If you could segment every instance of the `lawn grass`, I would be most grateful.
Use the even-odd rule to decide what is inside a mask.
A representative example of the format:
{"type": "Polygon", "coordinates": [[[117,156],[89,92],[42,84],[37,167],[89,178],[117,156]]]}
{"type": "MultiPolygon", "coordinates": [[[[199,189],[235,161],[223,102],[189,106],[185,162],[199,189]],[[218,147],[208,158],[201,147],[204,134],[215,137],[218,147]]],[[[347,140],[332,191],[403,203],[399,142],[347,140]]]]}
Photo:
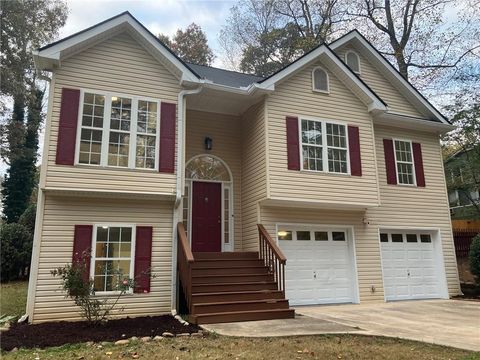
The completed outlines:
{"type": "Polygon", "coordinates": [[[95,359],[176,359],[180,360],[197,359],[272,359],[276,360],[307,359],[357,359],[362,360],[387,359],[391,360],[412,359],[449,359],[480,360],[480,354],[447,347],[399,339],[353,335],[327,335],[281,338],[258,338],[252,339],[227,337],[211,335],[204,338],[185,338],[163,339],[158,342],[154,341],[146,343],[140,342],[132,342],[127,345],[116,346],[112,344],[101,346],[97,344],[89,344],[67,345],[60,347],[43,350],[27,350],[21,349],[15,352],[4,353],[2,358],[6,360],[38,359],[95,359]]]}
{"type": "Polygon", "coordinates": [[[17,281],[13,282],[4,283],[0,284],[0,318],[4,316],[12,316],[19,317],[25,314],[26,303],[27,299],[27,295],[28,281],[17,281]]]}

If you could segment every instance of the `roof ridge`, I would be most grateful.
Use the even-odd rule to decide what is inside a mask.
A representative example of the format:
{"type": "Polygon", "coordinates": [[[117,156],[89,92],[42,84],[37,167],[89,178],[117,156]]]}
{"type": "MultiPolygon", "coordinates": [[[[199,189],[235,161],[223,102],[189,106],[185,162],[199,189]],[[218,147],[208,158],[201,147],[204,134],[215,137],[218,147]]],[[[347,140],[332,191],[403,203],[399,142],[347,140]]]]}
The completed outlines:
{"type": "Polygon", "coordinates": [[[225,69],[213,66],[207,65],[198,64],[187,62],[185,63],[188,65],[200,66],[222,71],[240,74],[240,75],[244,75],[257,77],[263,79],[264,77],[259,75],[242,72],[234,70],[225,69]]]}

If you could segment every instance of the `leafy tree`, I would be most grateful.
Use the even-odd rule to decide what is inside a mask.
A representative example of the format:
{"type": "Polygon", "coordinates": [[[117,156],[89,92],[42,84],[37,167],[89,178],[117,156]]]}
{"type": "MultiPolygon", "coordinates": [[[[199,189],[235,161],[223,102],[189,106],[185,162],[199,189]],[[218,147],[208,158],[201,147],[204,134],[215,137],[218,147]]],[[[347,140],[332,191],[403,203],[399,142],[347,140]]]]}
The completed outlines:
{"type": "Polygon", "coordinates": [[[1,263],[1,281],[3,282],[17,279],[23,277],[27,274],[27,270],[30,265],[32,242],[33,237],[31,232],[23,225],[15,223],[6,223],[1,225],[0,230],[0,239],[1,249],[0,253],[1,263]]]}
{"type": "Polygon", "coordinates": [[[471,59],[478,58],[480,51],[478,40],[480,19],[470,15],[480,10],[478,1],[460,0],[354,0],[349,2],[346,10],[351,17],[352,25],[364,30],[365,35],[386,55],[392,58],[396,64],[399,71],[405,79],[411,79],[411,69],[416,70],[416,80],[422,79],[426,83],[437,77],[442,70],[459,68],[471,59]],[[455,12],[456,20],[451,16],[447,19],[447,12],[455,12]]]}
{"type": "Polygon", "coordinates": [[[288,64],[314,47],[328,40],[336,30],[342,28],[341,21],[345,12],[339,6],[340,0],[249,0],[240,2],[232,8],[227,23],[223,28],[220,35],[220,41],[226,55],[229,67],[236,68],[261,75],[268,75],[288,64]],[[241,61],[236,61],[239,56],[241,61]]]}
{"type": "Polygon", "coordinates": [[[40,89],[31,54],[32,50],[50,41],[58,34],[58,30],[64,25],[67,17],[67,8],[65,2],[50,0],[12,0],[1,2],[0,20],[1,26],[1,76],[0,89],[1,93],[0,102],[2,113],[0,153],[3,159],[9,166],[3,184],[4,210],[3,215],[7,222],[16,222],[27,207],[35,184],[36,163],[38,147],[38,134],[42,119],[42,105],[44,90],[40,89]],[[13,111],[11,115],[7,114],[5,102],[13,102],[13,111]],[[25,108],[27,108],[27,115],[25,118],[25,108]]]}
{"type": "Polygon", "coordinates": [[[214,59],[214,55],[211,49],[208,45],[207,38],[205,34],[199,25],[192,23],[184,30],[180,29],[179,28],[171,40],[167,35],[159,34],[158,38],[173,51],[183,60],[187,62],[202,65],[210,65],[214,59]]]}
{"type": "Polygon", "coordinates": [[[474,275],[478,286],[480,286],[480,234],[479,234],[473,238],[470,248],[469,257],[470,272],[474,275]]]}
{"type": "Polygon", "coordinates": [[[476,94],[470,97],[468,92],[461,92],[457,97],[453,104],[445,107],[446,112],[453,114],[451,122],[458,127],[444,137],[444,148],[447,149],[445,167],[448,190],[457,190],[462,197],[468,199],[469,203],[475,208],[477,214],[480,218],[480,203],[472,198],[472,192],[480,189],[480,95],[476,94]]]}

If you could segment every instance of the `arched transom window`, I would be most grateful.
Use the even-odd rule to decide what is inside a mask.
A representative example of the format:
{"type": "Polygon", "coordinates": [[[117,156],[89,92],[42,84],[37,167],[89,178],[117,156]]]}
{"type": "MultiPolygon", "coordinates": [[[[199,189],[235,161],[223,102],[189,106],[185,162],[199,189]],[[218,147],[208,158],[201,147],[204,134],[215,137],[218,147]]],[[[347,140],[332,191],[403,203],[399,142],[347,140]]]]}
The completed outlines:
{"type": "Polygon", "coordinates": [[[347,51],[345,55],[346,64],[352,69],[355,73],[360,74],[360,60],[358,54],[353,51],[347,51]]]}
{"type": "Polygon", "coordinates": [[[186,166],[186,171],[185,175],[186,179],[197,180],[225,181],[231,181],[230,173],[228,169],[222,161],[212,156],[206,155],[201,155],[192,159],[186,166]]]}
{"type": "Polygon", "coordinates": [[[312,81],[313,89],[314,91],[328,93],[329,91],[329,80],[328,73],[324,69],[320,67],[317,67],[313,69],[312,74],[312,81]]]}

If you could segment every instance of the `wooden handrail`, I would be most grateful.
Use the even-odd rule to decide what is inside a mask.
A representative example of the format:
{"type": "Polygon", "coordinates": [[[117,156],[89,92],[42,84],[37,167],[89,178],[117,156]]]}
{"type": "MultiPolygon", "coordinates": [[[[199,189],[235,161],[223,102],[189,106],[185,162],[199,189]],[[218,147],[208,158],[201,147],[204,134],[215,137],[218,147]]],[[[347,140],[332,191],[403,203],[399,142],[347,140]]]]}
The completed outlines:
{"type": "Polygon", "coordinates": [[[287,259],[281,250],[274,241],[266,230],[262,224],[257,224],[260,233],[265,239],[269,244],[269,245],[272,249],[280,261],[285,264],[287,260],[287,259]]]}
{"type": "Polygon", "coordinates": [[[269,273],[273,274],[275,282],[277,283],[277,288],[285,294],[285,275],[286,257],[274,241],[266,230],[261,224],[257,224],[259,232],[259,257],[264,263],[268,268],[269,273]]]}
{"type": "Polygon", "coordinates": [[[193,262],[194,261],[194,257],[189,245],[189,243],[186,235],[186,231],[183,223],[178,223],[177,228],[179,243],[182,247],[187,261],[189,262],[193,262]]]}
{"type": "Polygon", "coordinates": [[[186,234],[185,228],[183,223],[177,223],[177,237],[178,241],[177,252],[177,266],[179,277],[185,298],[186,304],[190,313],[191,313],[192,299],[192,264],[194,261],[194,257],[189,245],[186,234]]]}

